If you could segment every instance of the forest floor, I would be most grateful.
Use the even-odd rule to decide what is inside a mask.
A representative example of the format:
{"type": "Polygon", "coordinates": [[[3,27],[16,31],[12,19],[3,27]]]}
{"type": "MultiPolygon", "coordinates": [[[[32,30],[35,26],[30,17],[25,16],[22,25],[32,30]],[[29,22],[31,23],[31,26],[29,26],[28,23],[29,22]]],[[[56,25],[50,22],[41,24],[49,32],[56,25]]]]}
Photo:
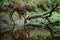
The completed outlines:
{"type": "MultiPolygon", "coordinates": [[[[31,38],[31,40],[60,40],[60,39],[52,38],[50,32],[46,29],[44,27],[35,28],[35,29],[30,31],[30,38],[31,38]]],[[[4,32],[7,31],[8,32],[8,30],[10,30],[11,27],[11,25],[9,25],[10,24],[10,21],[8,17],[5,18],[0,18],[0,26],[1,28],[0,28],[0,32],[4,32]],[[1,29],[2,29],[2,30],[1,29]]],[[[5,40],[4,38],[6,38],[7,37],[7,40],[9,39],[10,40],[10,39],[7,34],[6,35],[5,34],[3,36],[4,37],[3,39],[5,40]]],[[[16,23],[17,25],[20,25],[18,24],[19,23],[18,20],[17,20],[18,18],[17,19],[16,18],[14,18],[17,21],[16,23]]],[[[58,27],[55,28],[58,29],[58,27]]],[[[33,29],[34,27],[32,27],[33,29]]],[[[2,36],[0,36],[1,38],[2,36]]],[[[18,27],[19,28],[19,27],[18,27]]],[[[1,35],[1,34],[0,34],[1,35]]]]}

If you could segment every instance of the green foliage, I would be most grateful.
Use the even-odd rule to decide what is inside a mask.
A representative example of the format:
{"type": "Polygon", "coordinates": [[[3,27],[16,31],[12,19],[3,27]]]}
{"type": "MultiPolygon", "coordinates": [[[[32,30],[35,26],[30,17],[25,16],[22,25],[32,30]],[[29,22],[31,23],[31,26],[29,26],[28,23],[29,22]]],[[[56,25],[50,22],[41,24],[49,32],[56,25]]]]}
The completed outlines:
{"type": "Polygon", "coordinates": [[[0,0],[0,5],[5,6],[3,5],[9,4],[10,0],[0,0]]]}
{"type": "MultiPolygon", "coordinates": [[[[39,2],[42,4],[43,4],[43,5],[47,10],[51,10],[51,8],[47,8],[46,2],[48,4],[53,2],[56,3],[58,2],[59,4],[60,0],[24,0],[25,4],[30,5],[35,8],[36,11],[40,11],[39,12],[35,12],[33,11],[31,12],[27,11],[28,16],[30,16],[38,14],[42,14],[43,13],[42,10],[40,10],[35,6],[37,6],[36,3],[39,2]]],[[[45,39],[47,37],[51,37],[50,33],[48,31],[44,31],[40,32],[40,33],[35,30],[36,31],[29,33],[31,34],[30,37],[32,40],[37,40],[39,38],[36,36],[40,36],[41,39],[45,39]]],[[[40,18],[35,18],[37,19],[31,19],[29,22],[29,23],[38,25],[42,23],[43,21],[44,24],[48,24],[48,21],[44,19],[40,18]]],[[[60,21],[60,13],[54,12],[53,12],[52,16],[49,18],[51,22],[60,21]]],[[[0,0],[1,4],[0,2],[1,5],[5,5],[9,3],[9,0],[0,0]]],[[[3,17],[8,16],[9,12],[2,12],[1,14],[0,12],[0,17],[3,17]]],[[[60,28],[58,29],[52,29],[56,32],[58,33],[56,34],[60,34],[59,30],[60,32],[60,28]]],[[[17,12],[14,12],[13,17],[14,17],[18,16],[17,12]]],[[[18,27],[17,26],[14,30],[20,29],[18,28],[20,27],[20,28],[23,26],[20,26],[18,27]]],[[[22,1],[23,0],[21,0],[21,1],[22,1]]],[[[59,9],[59,11],[60,11],[60,10],[59,9]]],[[[60,27],[60,26],[59,25],[59,27],[60,27]]]]}
{"type": "Polygon", "coordinates": [[[30,38],[33,40],[38,40],[38,38],[41,40],[42,40],[48,37],[52,37],[51,36],[49,32],[45,30],[41,32],[37,32],[35,29],[35,31],[31,33],[30,38]]]}

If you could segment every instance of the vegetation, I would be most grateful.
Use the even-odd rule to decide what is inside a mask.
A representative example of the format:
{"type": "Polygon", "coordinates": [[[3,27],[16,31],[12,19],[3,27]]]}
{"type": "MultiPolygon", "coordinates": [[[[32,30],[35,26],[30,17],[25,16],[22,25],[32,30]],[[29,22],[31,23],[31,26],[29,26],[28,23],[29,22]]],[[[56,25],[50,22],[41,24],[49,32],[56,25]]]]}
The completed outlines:
{"type": "Polygon", "coordinates": [[[0,30],[0,36],[1,40],[60,40],[60,0],[0,0],[0,28],[1,32],[0,30]]]}

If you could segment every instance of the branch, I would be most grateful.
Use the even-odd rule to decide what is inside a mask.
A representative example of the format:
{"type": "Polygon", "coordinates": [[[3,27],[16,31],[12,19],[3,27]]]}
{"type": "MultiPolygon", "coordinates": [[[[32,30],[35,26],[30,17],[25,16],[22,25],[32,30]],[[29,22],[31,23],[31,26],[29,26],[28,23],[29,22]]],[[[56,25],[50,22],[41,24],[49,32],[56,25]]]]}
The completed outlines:
{"type": "Polygon", "coordinates": [[[37,27],[42,27],[44,25],[40,25],[30,24],[26,24],[26,26],[30,26],[37,27]]]}
{"type": "Polygon", "coordinates": [[[53,31],[48,25],[44,26],[49,30],[52,37],[55,38],[54,33],[53,35],[53,31]]]}
{"type": "Polygon", "coordinates": [[[28,16],[27,19],[31,20],[29,19],[39,18],[50,13],[52,11],[48,11],[43,14],[42,12],[42,15],[38,14],[39,15],[28,16]]]}
{"type": "Polygon", "coordinates": [[[58,10],[60,9],[60,7],[58,7],[54,10],[59,13],[60,13],[58,10]]]}
{"type": "Polygon", "coordinates": [[[44,13],[45,14],[39,15],[30,16],[26,19],[28,19],[31,20],[29,19],[40,18],[40,17],[43,18],[43,17],[47,18],[51,16],[53,11],[55,11],[55,10],[58,6],[58,4],[56,4],[54,8],[53,6],[51,11],[48,11],[44,13]],[[48,16],[44,16],[48,14],[49,14],[51,15],[48,16]]]}
{"type": "Polygon", "coordinates": [[[53,31],[48,25],[50,24],[44,24],[40,25],[30,24],[26,24],[26,26],[30,26],[37,27],[46,27],[49,31],[52,37],[54,38],[55,37],[53,33],[53,31]]]}
{"type": "MultiPolygon", "coordinates": [[[[41,18],[39,17],[47,19],[50,25],[50,19],[49,21],[48,17],[51,17],[53,11],[55,11],[55,10],[58,6],[58,4],[56,4],[55,7],[52,7],[52,10],[47,12],[42,15],[40,15],[28,16],[27,19],[30,19],[28,20],[35,18],[41,18]],[[48,14],[51,14],[47,16],[44,16],[48,14]]],[[[50,33],[54,39],[55,35],[54,37],[53,33],[52,29],[47,25],[49,24],[37,25],[32,24],[28,24],[25,26],[30,26],[39,27],[43,27],[43,26],[47,28],[50,32],[50,33]]]]}
{"type": "Polygon", "coordinates": [[[28,16],[27,19],[28,19],[31,20],[29,19],[39,18],[43,18],[48,19],[48,17],[51,17],[52,13],[58,6],[57,3],[54,8],[53,6],[51,11],[48,11],[44,13],[45,14],[40,15],[28,16]],[[51,14],[49,16],[45,16],[45,15],[49,14],[51,14]]]}

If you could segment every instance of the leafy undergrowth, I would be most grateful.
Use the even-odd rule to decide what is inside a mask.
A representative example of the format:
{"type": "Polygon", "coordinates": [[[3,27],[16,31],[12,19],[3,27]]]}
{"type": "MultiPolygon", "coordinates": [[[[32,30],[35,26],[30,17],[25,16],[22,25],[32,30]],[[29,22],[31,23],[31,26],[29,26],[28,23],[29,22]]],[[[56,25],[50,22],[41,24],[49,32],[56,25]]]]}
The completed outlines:
{"type": "MultiPolygon", "coordinates": [[[[30,40],[46,40],[47,39],[47,40],[51,40],[52,38],[50,32],[46,30],[41,30],[40,32],[39,30],[34,30],[34,31],[31,31],[31,33],[30,33],[30,40]]],[[[52,17],[50,17],[51,22],[54,22],[54,21],[60,21],[60,14],[56,12],[53,12],[53,14],[52,17]]],[[[30,23],[38,25],[37,24],[40,24],[43,19],[39,18],[34,19],[33,21],[31,20],[30,23]],[[32,22],[31,22],[32,21],[32,22]]],[[[60,31],[60,28],[55,28],[53,29],[56,34],[60,35],[60,32],[59,32],[60,31]]],[[[16,12],[14,12],[15,14],[13,15],[15,17],[15,16],[18,16],[18,14],[16,12]]],[[[15,28],[15,30],[20,29],[17,27],[15,28]]],[[[47,21],[43,23],[48,23],[47,21]]],[[[32,13],[35,14],[35,12],[32,13]]],[[[32,14],[29,14],[29,15],[32,15],[32,14]]],[[[55,27],[55,26],[52,26],[52,27],[55,27]]],[[[60,27],[59,25],[58,27],[60,27]]],[[[3,14],[2,14],[3,15],[3,14]]],[[[57,27],[57,26],[56,27],[57,27]]],[[[20,27],[21,28],[21,27],[20,27]]],[[[7,35],[8,36],[8,35],[7,35]]],[[[9,39],[9,38],[8,38],[9,39]]]]}
{"type": "Polygon", "coordinates": [[[33,40],[43,40],[47,38],[47,37],[51,37],[50,33],[46,30],[40,30],[42,31],[36,30],[35,30],[31,32],[30,35],[30,39],[33,40]]]}
{"type": "Polygon", "coordinates": [[[35,30],[30,33],[30,40],[59,40],[59,35],[60,35],[60,33],[58,33],[60,29],[57,30],[57,29],[54,30],[58,35],[56,36],[56,34],[55,35],[56,38],[54,38],[51,36],[50,32],[47,30],[44,29],[39,31],[39,30],[35,30]],[[58,32],[56,32],[56,31],[58,31],[58,32]],[[55,30],[56,30],[56,31],[55,30]]]}

